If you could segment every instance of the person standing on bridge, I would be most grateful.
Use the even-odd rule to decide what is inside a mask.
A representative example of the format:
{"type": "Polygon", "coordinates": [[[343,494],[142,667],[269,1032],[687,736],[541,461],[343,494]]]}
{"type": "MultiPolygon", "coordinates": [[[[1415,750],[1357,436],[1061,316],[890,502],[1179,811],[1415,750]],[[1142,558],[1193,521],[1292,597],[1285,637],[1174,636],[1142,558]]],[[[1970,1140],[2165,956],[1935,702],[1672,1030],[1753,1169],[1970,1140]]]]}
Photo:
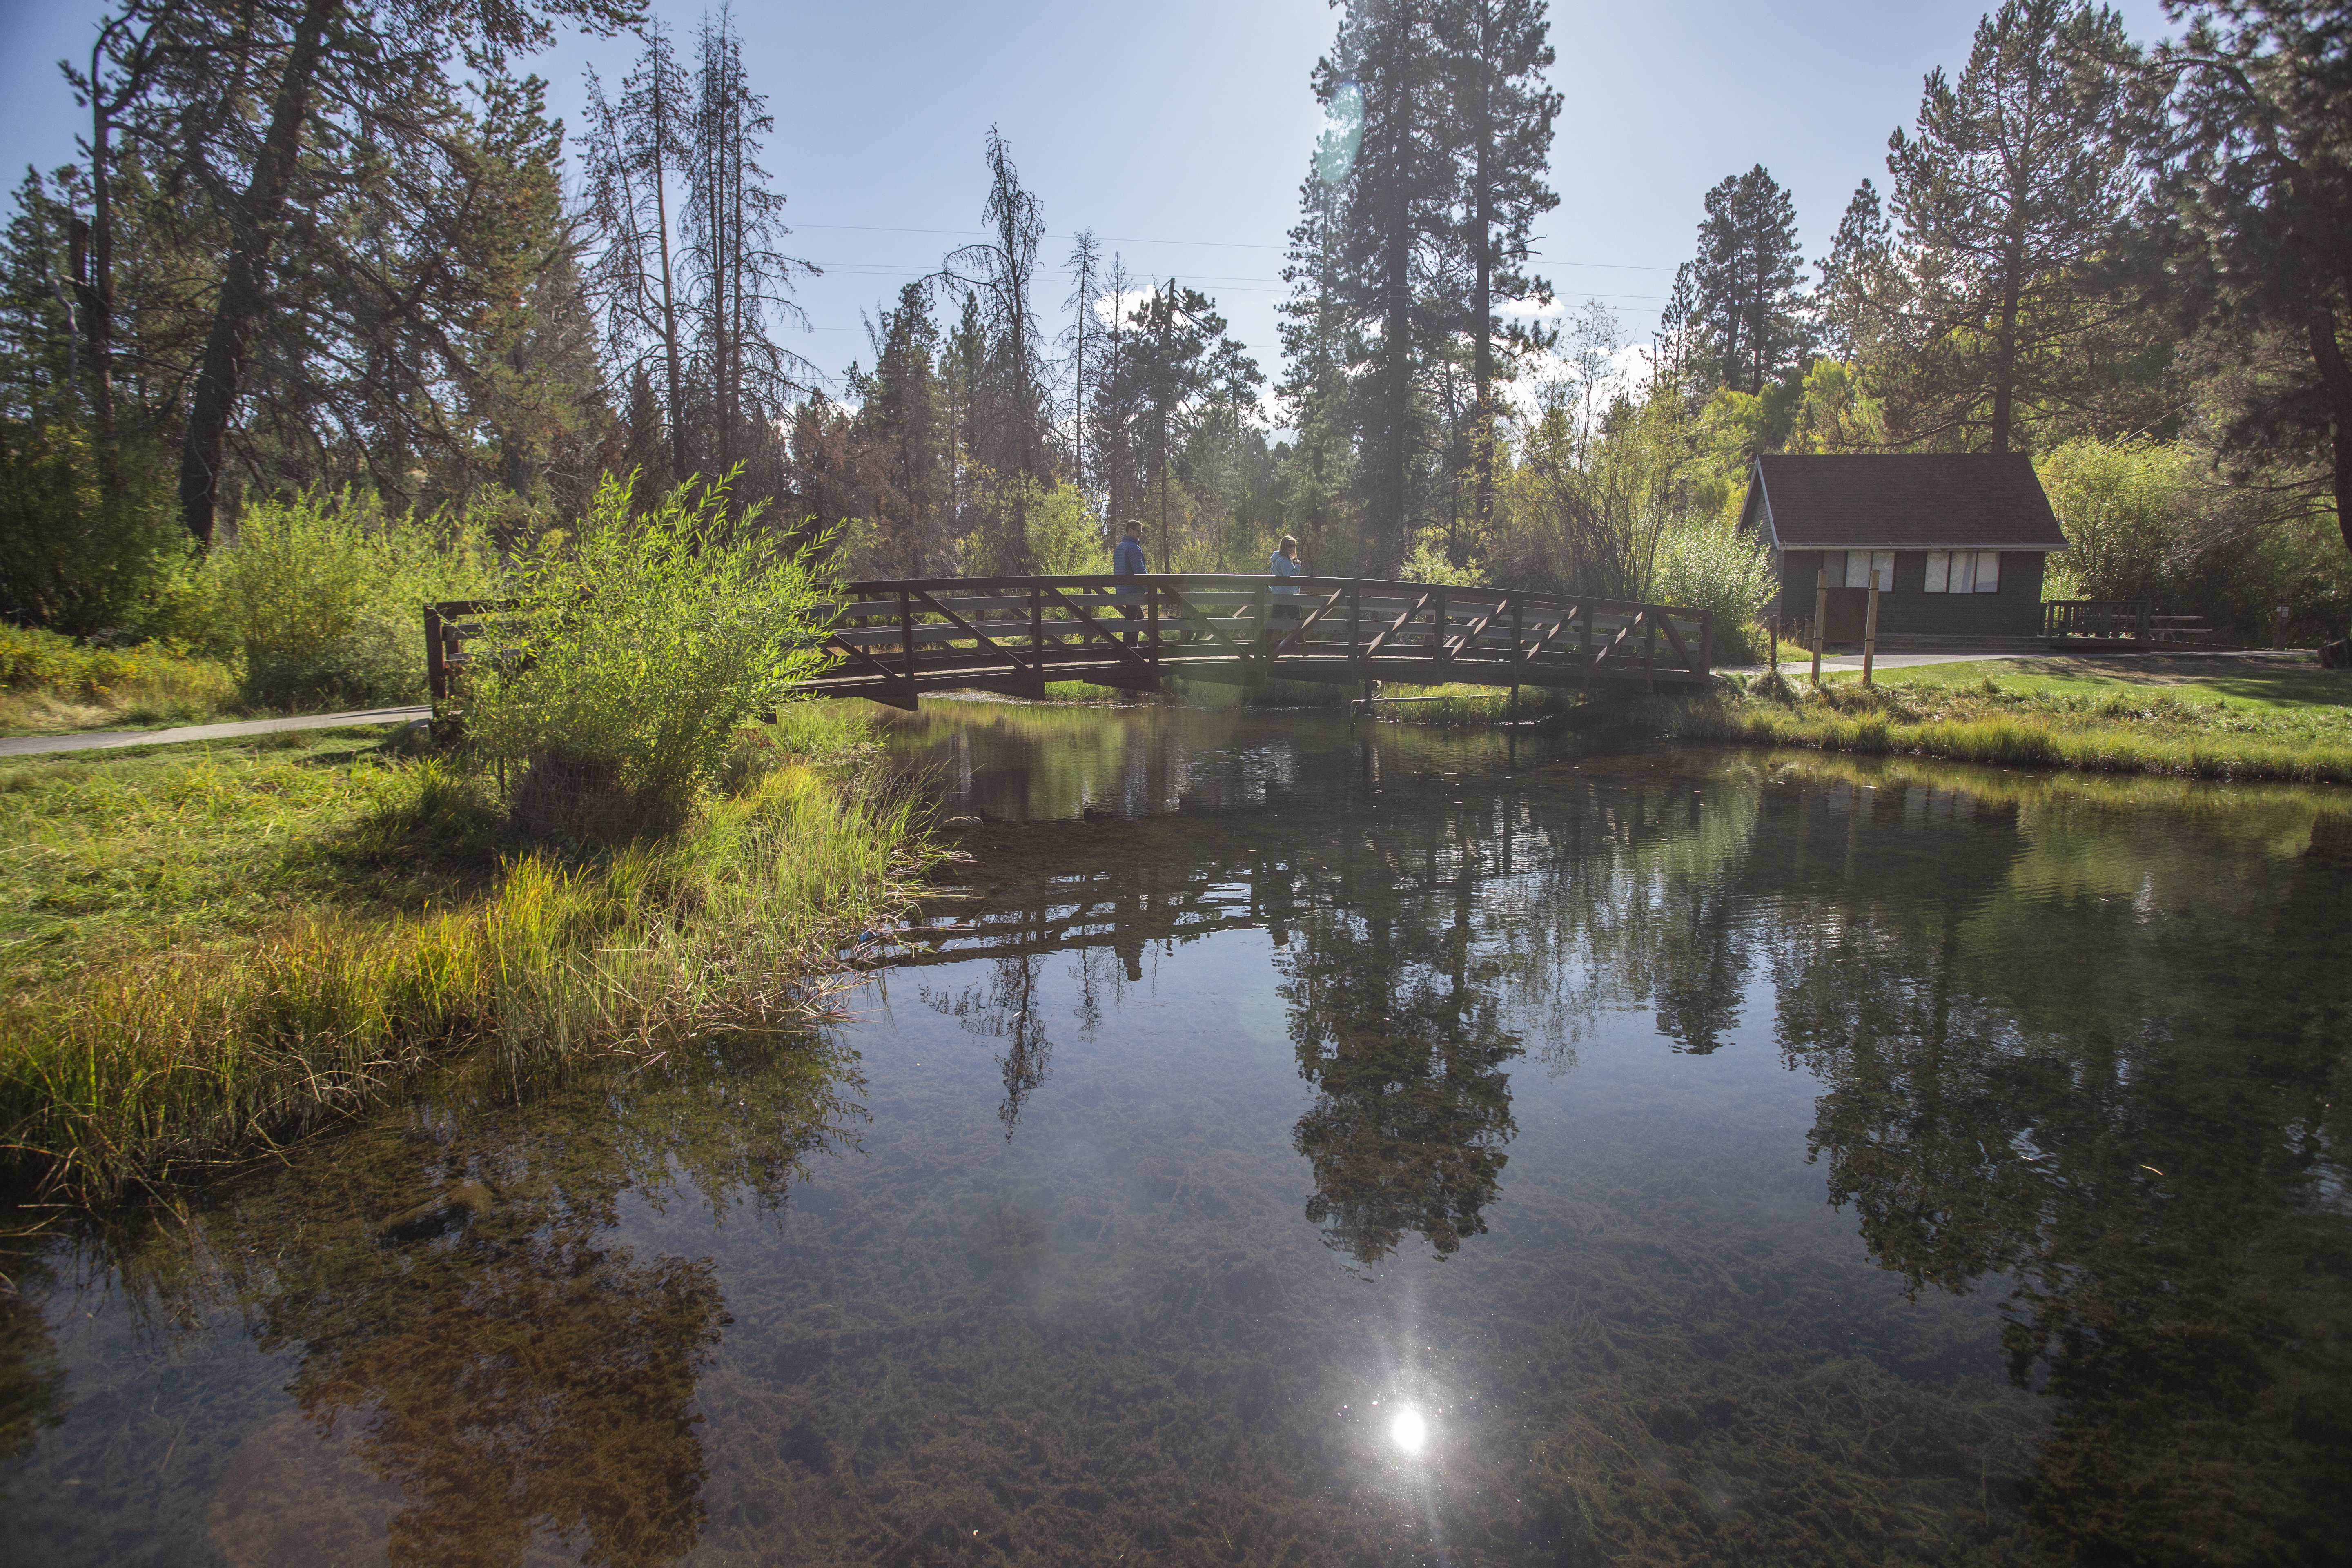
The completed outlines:
{"type": "MultiPolygon", "coordinates": [[[[1121,578],[1144,576],[1149,570],[1142,541],[1143,529],[1140,521],[1129,521],[1124,526],[1122,536],[1113,548],[1113,568],[1115,575],[1121,578]]],[[[1143,614],[1139,606],[1129,602],[1140,596],[1140,586],[1120,585],[1113,591],[1121,602],[1118,606],[1122,616],[1131,623],[1143,614]]],[[[1136,630],[1130,626],[1124,633],[1125,645],[1131,648],[1136,645],[1136,630]]]]}
{"type": "Polygon", "coordinates": [[[1303,574],[1304,568],[1299,557],[1299,543],[1295,536],[1285,534],[1270,560],[1270,573],[1275,581],[1268,591],[1274,598],[1269,606],[1269,635],[1275,623],[1295,622],[1300,618],[1301,609],[1297,603],[1299,589],[1286,581],[1303,574]]]}

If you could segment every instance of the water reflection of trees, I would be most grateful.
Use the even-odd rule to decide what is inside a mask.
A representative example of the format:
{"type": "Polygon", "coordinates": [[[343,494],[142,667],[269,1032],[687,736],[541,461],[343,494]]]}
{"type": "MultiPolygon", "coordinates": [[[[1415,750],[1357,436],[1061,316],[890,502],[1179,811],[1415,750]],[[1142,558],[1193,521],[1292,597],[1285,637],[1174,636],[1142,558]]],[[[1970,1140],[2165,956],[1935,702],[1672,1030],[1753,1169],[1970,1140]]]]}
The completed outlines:
{"type": "MultiPolygon", "coordinates": [[[[2185,854],[2177,818],[2043,804],[1973,819],[1985,856],[1943,858],[1948,899],[1920,899],[1900,853],[1841,868],[1835,903],[1788,922],[1778,937],[1779,1030],[1790,1059],[1822,1079],[1811,1145],[1874,1254],[1918,1289],[2007,1283],[2005,1344],[2014,1376],[2063,1402],[2051,1439],[2024,1490],[2035,1531],[2053,1552],[2082,1562],[2321,1562],[2341,1549],[2329,1525],[2352,1445],[2352,1258],[2338,1113],[2352,1029],[2352,982],[2324,940],[2352,918],[2352,832],[2343,816],[2248,811],[2213,822],[2185,854]]],[[[1924,784],[1904,800],[1914,840],[1938,821],[1924,784]]]]}
{"type": "MultiPolygon", "coordinates": [[[[1076,826],[1055,832],[1097,837],[1097,870],[1071,876],[1067,850],[1050,858],[1050,874],[1023,873],[1016,854],[1000,847],[988,906],[938,960],[989,958],[985,978],[953,991],[924,989],[926,1004],[1001,1047],[1008,1135],[1052,1059],[1040,984],[1048,954],[1071,960],[1082,1029],[1098,1025],[1105,999],[1141,979],[1146,951],[1230,930],[1265,930],[1276,944],[1301,1071],[1318,1094],[1295,1135],[1315,1177],[1307,1210],[1339,1249],[1370,1264],[1417,1233],[1443,1258],[1484,1229],[1513,1131],[1507,1065],[1529,1049],[1558,1072],[1603,1014],[1654,1000],[1662,1028],[1688,1050],[1712,1050],[1737,1024],[1746,965],[1730,874],[1755,816],[1759,782],[1749,774],[1537,793],[1390,773],[1379,807],[1368,789],[1337,811],[1277,797],[1255,816],[1076,826]]],[[[1380,776],[1363,752],[1276,769],[1299,787],[1346,788],[1380,776]]]]}
{"type": "Polygon", "coordinates": [[[1734,1037],[1754,977],[1769,977],[1775,1029],[1788,1060],[1821,1080],[1810,1147],[1875,1258],[1917,1289],[2008,1291],[2005,1345],[2017,1380],[2058,1400],[2051,1441],[2021,1489],[2046,1548],[2081,1561],[2314,1561],[2352,1438],[2352,1286],[2340,1120],[2352,1027],[2352,975],[2313,934],[2343,930],[2352,910],[2346,818],[2287,794],[2204,813],[2195,794],[2106,794],[2072,782],[1809,763],[1772,783],[1738,771],[1507,791],[1389,772],[1378,816],[1339,767],[1305,760],[1291,774],[1318,806],[1250,818],[1246,851],[1220,824],[1124,824],[1104,889],[1009,883],[994,905],[1042,952],[1108,946],[1130,975],[1143,950],[1245,926],[1276,940],[1300,1069],[1317,1098],[1294,1131],[1313,1175],[1307,1211],[1338,1247],[1370,1263],[1417,1234],[1444,1257],[1485,1228],[1514,1132],[1507,1072],[1523,1054],[1560,1068],[1607,1016],[1646,1005],[1675,1047],[1704,1054],[1734,1037]]]}
{"type": "Polygon", "coordinates": [[[1318,1094],[1296,1125],[1293,1145],[1310,1163],[1316,1188],[1306,1203],[1307,1217],[1324,1228],[1328,1244],[1369,1266],[1392,1252],[1406,1232],[1418,1232],[1442,1259],[1486,1228],[1482,1211],[1496,1196],[1514,1125],[1506,1065],[1523,1052],[1519,1037],[1502,1027],[1491,966],[1473,963],[1467,946],[1408,910],[1384,909],[1369,914],[1319,910],[1301,919],[1281,963],[1300,1072],[1318,1094]]]}
{"type": "Polygon", "coordinates": [[[698,1542],[706,1469],[693,1405],[698,1381],[729,1318],[709,1261],[648,1254],[619,1238],[623,1196],[660,1208],[694,1194],[719,1223],[740,1208],[775,1210],[810,1154],[838,1138],[855,1109],[841,1098],[845,1060],[800,1044],[740,1039],[704,1042],[652,1068],[581,1081],[525,1105],[446,1104],[299,1151],[284,1176],[245,1184],[228,1206],[197,1213],[187,1228],[114,1243],[121,1288],[160,1330],[237,1310],[262,1352],[299,1358],[289,1385],[303,1429],[284,1423],[258,1433],[213,1505],[208,1527],[237,1563],[323,1561],[326,1542],[379,1542],[395,1563],[515,1564],[553,1544],[581,1561],[616,1564],[673,1563],[698,1542]]]}

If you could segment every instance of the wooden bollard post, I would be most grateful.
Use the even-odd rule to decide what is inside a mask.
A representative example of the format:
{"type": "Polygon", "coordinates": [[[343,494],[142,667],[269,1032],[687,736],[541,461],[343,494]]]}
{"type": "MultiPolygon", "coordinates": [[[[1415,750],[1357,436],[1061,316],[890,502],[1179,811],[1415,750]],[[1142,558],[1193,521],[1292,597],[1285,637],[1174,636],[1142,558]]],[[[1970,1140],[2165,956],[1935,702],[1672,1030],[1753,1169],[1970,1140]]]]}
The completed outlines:
{"type": "Polygon", "coordinates": [[[1875,627],[1877,618],[1880,585],[1878,570],[1874,566],[1870,571],[1866,604],[1864,648],[1863,684],[1866,687],[1873,685],[1874,676],[1875,627]]]}
{"type": "Polygon", "coordinates": [[[1827,574],[1825,565],[1817,572],[1816,612],[1813,620],[1811,642],[1811,679],[1817,687],[1821,682],[1824,625],[1826,613],[1827,574]]]}

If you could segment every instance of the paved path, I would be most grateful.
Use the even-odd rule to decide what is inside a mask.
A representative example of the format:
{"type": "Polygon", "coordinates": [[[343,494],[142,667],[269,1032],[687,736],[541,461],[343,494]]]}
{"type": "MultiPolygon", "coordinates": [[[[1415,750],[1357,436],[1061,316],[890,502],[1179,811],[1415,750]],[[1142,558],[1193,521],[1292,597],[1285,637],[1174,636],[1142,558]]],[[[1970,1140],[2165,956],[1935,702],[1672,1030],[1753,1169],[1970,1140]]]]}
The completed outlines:
{"type": "Polygon", "coordinates": [[[119,731],[0,738],[0,757],[238,738],[282,731],[294,731],[358,725],[403,723],[431,716],[429,704],[143,731],[119,731]]]}
{"type": "MultiPolygon", "coordinates": [[[[2014,653],[1891,653],[1876,655],[1875,668],[1882,670],[1969,662],[2033,660],[2077,661],[2093,664],[2137,660],[2261,660],[2309,658],[2313,649],[2277,650],[2173,651],[2141,653],[2018,652],[2014,653]]],[[[1824,655],[1822,665],[1824,671],[1860,671],[1863,662],[1860,655],[1824,655]]],[[[1799,657],[1783,657],[1780,668],[1785,672],[1810,671],[1810,652],[1799,657]]],[[[1721,671],[1760,675],[1766,667],[1761,662],[1744,666],[1717,666],[1721,671]]]]}

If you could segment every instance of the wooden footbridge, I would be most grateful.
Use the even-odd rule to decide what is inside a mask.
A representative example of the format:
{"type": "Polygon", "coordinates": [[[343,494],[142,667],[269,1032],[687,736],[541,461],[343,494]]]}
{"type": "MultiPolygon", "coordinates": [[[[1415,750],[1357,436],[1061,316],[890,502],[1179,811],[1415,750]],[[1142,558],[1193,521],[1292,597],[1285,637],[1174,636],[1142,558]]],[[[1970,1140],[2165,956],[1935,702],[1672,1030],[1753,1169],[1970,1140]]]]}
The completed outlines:
{"type": "MultiPolygon", "coordinates": [[[[1076,681],[1133,690],[1160,690],[1166,678],[1254,685],[1271,679],[1349,684],[1382,682],[1643,690],[1703,688],[1709,675],[1710,617],[1706,612],[1516,589],[1296,576],[1297,595],[1276,594],[1264,575],[1173,574],[1120,578],[1105,575],[1021,576],[848,583],[822,611],[834,617],[824,644],[838,662],[803,686],[811,694],[863,698],[912,710],[923,692],[974,689],[1039,698],[1049,681],[1076,681]]],[[[495,633],[500,604],[466,601],[431,605],[424,612],[429,683],[436,708],[446,701],[470,655],[466,643],[495,633]]]]}
{"type": "Polygon", "coordinates": [[[840,662],[805,685],[812,693],[862,697],[911,710],[923,692],[969,689],[1041,698],[1048,681],[1077,681],[1126,689],[1157,690],[1166,678],[1253,685],[1270,679],[1350,684],[1381,682],[1647,689],[1703,688],[1709,675],[1710,617],[1705,612],[1510,589],[1303,576],[1288,580],[1299,592],[1282,595],[1261,575],[1174,574],[1121,578],[1103,575],[1028,576],[850,583],[841,589],[827,645],[840,662]]]}

